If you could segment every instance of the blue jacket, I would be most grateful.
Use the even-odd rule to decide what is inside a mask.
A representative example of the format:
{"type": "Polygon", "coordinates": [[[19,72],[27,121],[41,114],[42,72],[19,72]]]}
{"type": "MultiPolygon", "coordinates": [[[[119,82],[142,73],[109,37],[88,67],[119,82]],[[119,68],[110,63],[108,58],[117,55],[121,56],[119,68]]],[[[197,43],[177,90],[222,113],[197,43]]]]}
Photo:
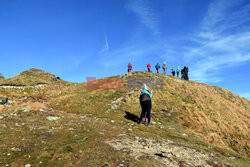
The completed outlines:
{"type": "Polygon", "coordinates": [[[160,67],[159,63],[157,63],[155,67],[157,69],[161,68],[160,67]]]}
{"type": "Polygon", "coordinates": [[[142,90],[140,95],[145,94],[143,93],[147,93],[150,97],[151,99],[153,94],[152,91],[150,95],[149,92],[145,89],[142,90]]]}

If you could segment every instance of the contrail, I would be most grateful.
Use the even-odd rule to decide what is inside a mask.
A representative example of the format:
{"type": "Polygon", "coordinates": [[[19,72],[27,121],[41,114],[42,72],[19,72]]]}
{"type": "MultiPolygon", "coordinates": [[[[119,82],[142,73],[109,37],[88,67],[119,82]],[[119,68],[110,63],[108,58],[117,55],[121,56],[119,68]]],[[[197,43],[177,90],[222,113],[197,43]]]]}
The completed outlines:
{"type": "Polygon", "coordinates": [[[105,40],[106,48],[109,52],[109,45],[106,34],[105,35],[105,40]]]}

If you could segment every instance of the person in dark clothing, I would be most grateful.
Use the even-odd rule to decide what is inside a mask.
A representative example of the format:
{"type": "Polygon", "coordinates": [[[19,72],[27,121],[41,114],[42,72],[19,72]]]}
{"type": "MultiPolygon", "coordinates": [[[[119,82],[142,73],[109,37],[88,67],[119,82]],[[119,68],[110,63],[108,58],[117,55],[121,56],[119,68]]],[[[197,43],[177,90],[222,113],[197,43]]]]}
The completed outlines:
{"type": "Polygon", "coordinates": [[[155,67],[157,72],[158,74],[159,72],[160,66],[158,62],[155,67]]]}
{"type": "Polygon", "coordinates": [[[172,69],[171,72],[174,77],[175,75],[175,70],[172,69]]]}
{"type": "Polygon", "coordinates": [[[184,79],[184,70],[186,69],[182,68],[181,73],[181,79],[184,79]]]}
{"type": "Polygon", "coordinates": [[[141,90],[140,99],[139,98],[140,102],[140,103],[142,110],[140,117],[139,124],[143,124],[143,118],[145,118],[145,116],[146,114],[146,119],[144,119],[144,121],[145,120],[149,120],[147,122],[147,126],[151,126],[150,122],[151,118],[151,111],[152,105],[151,100],[153,93],[149,94],[149,89],[147,85],[145,84],[144,83],[144,87],[142,91],[141,90]]]}
{"type": "Polygon", "coordinates": [[[183,73],[184,71],[184,78],[183,76],[184,80],[189,80],[188,73],[189,69],[188,71],[188,67],[184,66],[183,73]]]}
{"type": "Polygon", "coordinates": [[[176,69],[177,75],[177,77],[179,77],[180,67],[178,65],[177,71],[176,69]]]}
{"type": "Polygon", "coordinates": [[[186,66],[186,73],[185,71],[186,79],[187,80],[189,80],[188,74],[189,70],[188,66],[187,68],[186,66]]]}

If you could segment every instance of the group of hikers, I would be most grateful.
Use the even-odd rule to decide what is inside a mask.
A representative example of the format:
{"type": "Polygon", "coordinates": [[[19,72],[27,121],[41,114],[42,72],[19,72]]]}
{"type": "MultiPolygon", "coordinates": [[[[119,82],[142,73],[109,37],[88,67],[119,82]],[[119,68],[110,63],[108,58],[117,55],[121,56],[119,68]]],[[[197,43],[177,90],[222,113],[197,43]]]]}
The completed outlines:
{"type": "MultiPolygon", "coordinates": [[[[188,73],[189,70],[188,67],[184,66],[180,71],[180,67],[178,65],[176,72],[177,75],[175,76],[179,77],[179,73],[181,72],[181,78],[185,80],[189,80],[188,73]]],[[[163,72],[163,74],[166,74],[167,66],[165,61],[162,66],[163,72]]],[[[157,72],[158,74],[161,67],[158,62],[155,66],[157,72]]],[[[131,63],[128,63],[128,72],[131,72],[132,71],[132,67],[131,63]]],[[[151,72],[151,64],[147,64],[148,73],[149,72],[151,72]]],[[[175,75],[175,70],[173,69],[171,69],[171,72],[174,77],[175,75]]]]}
{"type": "MultiPolygon", "coordinates": [[[[151,99],[153,95],[153,92],[149,93],[149,88],[145,83],[143,86],[143,89],[140,94],[140,98],[139,98],[142,111],[139,120],[139,124],[146,124],[147,126],[151,126],[150,122],[151,118],[151,110],[152,106],[151,99]]],[[[176,72],[177,75],[176,75],[178,78],[181,71],[181,78],[185,80],[189,80],[188,73],[189,69],[185,65],[180,71],[180,67],[178,65],[176,72]]],[[[165,61],[162,66],[163,72],[163,74],[166,74],[167,66],[165,61]]],[[[158,74],[161,67],[158,62],[155,66],[157,72],[158,74]]],[[[132,66],[130,62],[128,65],[128,70],[129,74],[132,70],[132,66]]],[[[152,65],[148,64],[147,65],[148,72],[151,72],[151,66],[152,65]]],[[[174,77],[175,75],[175,70],[171,68],[171,72],[174,77]]]]}

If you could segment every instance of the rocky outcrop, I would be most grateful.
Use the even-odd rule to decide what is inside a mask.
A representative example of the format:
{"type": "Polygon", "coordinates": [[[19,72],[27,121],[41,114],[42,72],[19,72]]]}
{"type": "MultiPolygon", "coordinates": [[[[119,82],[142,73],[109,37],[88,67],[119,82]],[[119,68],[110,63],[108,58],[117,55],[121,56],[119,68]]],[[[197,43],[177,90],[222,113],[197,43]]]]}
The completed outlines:
{"type": "Polygon", "coordinates": [[[225,164],[214,159],[214,154],[208,154],[196,149],[176,143],[170,140],[157,140],[150,138],[142,138],[137,136],[133,137],[129,137],[125,135],[121,135],[124,137],[117,138],[111,141],[106,141],[107,144],[120,151],[127,152],[133,157],[137,160],[141,159],[141,157],[146,157],[157,160],[159,162],[160,166],[177,167],[183,166],[188,167],[199,166],[214,167],[212,166],[230,167],[230,164],[225,164]]]}
{"type": "Polygon", "coordinates": [[[0,80],[5,79],[5,78],[0,72],[0,80]]]}
{"type": "Polygon", "coordinates": [[[8,102],[8,98],[0,97],[0,104],[2,104],[2,105],[7,103],[8,102]]]}

